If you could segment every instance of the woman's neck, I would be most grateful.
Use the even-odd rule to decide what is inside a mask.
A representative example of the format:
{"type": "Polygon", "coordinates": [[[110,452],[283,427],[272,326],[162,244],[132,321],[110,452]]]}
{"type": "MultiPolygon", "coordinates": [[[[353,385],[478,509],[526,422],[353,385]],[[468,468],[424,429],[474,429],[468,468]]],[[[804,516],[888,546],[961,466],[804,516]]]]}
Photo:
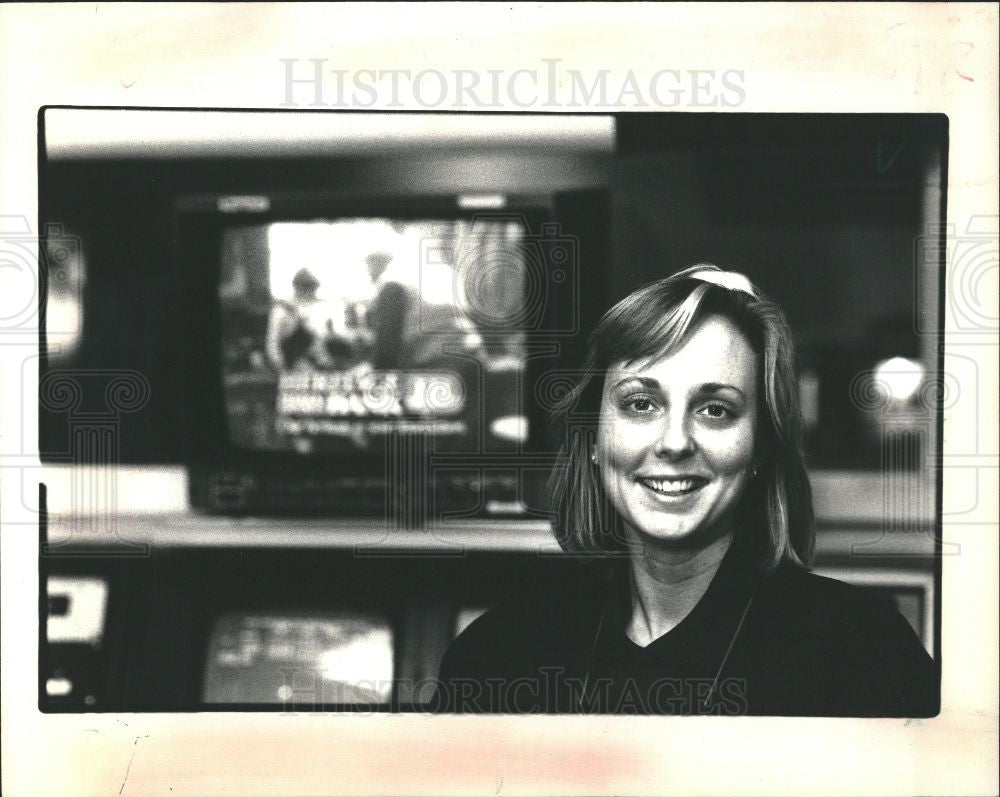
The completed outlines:
{"type": "Polygon", "coordinates": [[[732,533],[717,538],[703,548],[673,550],[650,544],[642,545],[631,559],[632,616],[625,631],[630,640],[643,647],[672,630],[688,615],[708,589],[732,541],[732,533]]]}

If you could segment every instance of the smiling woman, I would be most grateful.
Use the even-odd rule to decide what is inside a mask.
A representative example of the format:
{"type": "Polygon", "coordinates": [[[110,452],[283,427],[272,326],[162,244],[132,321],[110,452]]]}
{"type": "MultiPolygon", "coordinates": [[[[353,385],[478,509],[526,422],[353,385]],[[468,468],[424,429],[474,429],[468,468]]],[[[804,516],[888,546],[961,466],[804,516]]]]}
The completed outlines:
{"type": "Polygon", "coordinates": [[[493,609],[474,623],[456,640],[442,662],[438,707],[445,711],[771,714],[814,716],[931,716],[939,710],[937,669],[904,619],[891,607],[852,587],[808,572],[814,541],[813,511],[805,462],[791,336],[782,312],[743,276],[702,263],[639,289],[613,307],[594,328],[580,379],[553,413],[564,456],[551,481],[559,543],[568,552],[589,557],[577,578],[493,609]]]}
{"type": "Polygon", "coordinates": [[[600,467],[603,488],[635,535],[634,540],[680,542],[692,536],[710,533],[731,536],[733,510],[752,472],[757,414],[755,359],[751,346],[741,332],[723,316],[712,315],[699,324],[679,349],[654,361],[617,364],[608,374],[600,414],[599,439],[590,459],[600,467]]]}
{"type": "Polygon", "coordinates": [[[723,315],[710,315],[698,324],[677,349],[657,359],[618,363],[608,372],[601,406],[598,439],[590,460],[599,468],[603,490],[621,518],[627,544],[640,564],[635,573],[641,610],[629,626],[628,636],[646,645],[678,624],[704,589],[733,538],[737,505],[754,470],[757,417],[757,367],[750,343],[738,328],[723,315]],[[658,601],[657,581],[688,582],[667,601],[658,601]]]}

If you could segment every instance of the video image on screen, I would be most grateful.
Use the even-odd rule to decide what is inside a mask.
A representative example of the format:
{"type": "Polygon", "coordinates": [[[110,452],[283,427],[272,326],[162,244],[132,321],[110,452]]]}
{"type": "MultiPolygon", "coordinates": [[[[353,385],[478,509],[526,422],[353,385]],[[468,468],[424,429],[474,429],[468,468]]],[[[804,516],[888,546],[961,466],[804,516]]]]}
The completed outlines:
{"type": "Polygon", "coordinates": [[[219,288],[224,396],[230,441],[246,450],[348,454],[377,449],[391,432],[432,434],[438,448],[470,446],[482,425],[495,444],[523,442],[527,435],[519,385],[525,361],[524,298],[532,280],[522,245],[523,229],[514,219],[407,220],[359,217],[232,226],[223,231],[219,288]]]}
{"type": "Polygon", "coordinates": [[[274,611],[270,612],[225,613],[216,619],[209,644],[203,690],[204,703],[273,704],[308,706],[350,704],[383,704],[389,701],[392,688],[394,647],[392,629],[383,617],[348,612],[315,614],[274,611]]]}

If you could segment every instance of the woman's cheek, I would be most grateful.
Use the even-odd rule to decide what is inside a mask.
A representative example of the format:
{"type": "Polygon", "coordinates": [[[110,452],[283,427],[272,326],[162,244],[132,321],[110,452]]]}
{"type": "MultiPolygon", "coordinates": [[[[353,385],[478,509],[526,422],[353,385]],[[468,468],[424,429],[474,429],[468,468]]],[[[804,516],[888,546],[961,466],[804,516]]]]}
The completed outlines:
{"type": "Polygon", "coordinates": [[[732,429],[716,433],[707,438],[701,448],[711,462],[719,471],[734,472],[748,468],[753,459],[753,442],[752,429],[748,430],[738,425],[732,429]]]}
{"type": "Polygon", "coordinates": [[[655,441],[655,433],[650,432],[650,425],[619,423],[608,428],[601,445],[602,451],[606,452],[605,456],[609,464],[617,468],[627,468],[637,466],[642,460],[655,441]]]}

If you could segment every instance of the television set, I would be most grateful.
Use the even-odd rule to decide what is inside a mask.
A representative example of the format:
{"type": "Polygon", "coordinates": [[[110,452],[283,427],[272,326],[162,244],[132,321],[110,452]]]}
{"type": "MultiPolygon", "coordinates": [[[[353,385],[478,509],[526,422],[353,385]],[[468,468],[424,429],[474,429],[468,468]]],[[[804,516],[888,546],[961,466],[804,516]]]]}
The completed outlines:
{"type": "Polygon", "coordinates": [[[292,613],[285,611],[226,612],[215,618],[209,640],[202,694],[203,704],[280,705],[292,710],[314,710],[321,707],[356,705],[383,706],[389,704],[393,696],[394,638],[391,626],[387,619],[376,614],[350,613],[292,613]]]}
{"type": "Polygon", "coordinates": [[[417,527],[449,519],[488,517],[538,518],[547,515],[544,488],[555,446],[546,436],[544,378],[575,363],[582,343],[582,277],[597,288],[599,267],[581,272],[606,242],[604,192],[576,192],[570,195],[382,196],[279,194],[188,196],[178,199],[176,239],[179,335],[188,379],[185,406],[190,494],[193,508],[213,513],[382,516],[396,526],[417,527]]]}

